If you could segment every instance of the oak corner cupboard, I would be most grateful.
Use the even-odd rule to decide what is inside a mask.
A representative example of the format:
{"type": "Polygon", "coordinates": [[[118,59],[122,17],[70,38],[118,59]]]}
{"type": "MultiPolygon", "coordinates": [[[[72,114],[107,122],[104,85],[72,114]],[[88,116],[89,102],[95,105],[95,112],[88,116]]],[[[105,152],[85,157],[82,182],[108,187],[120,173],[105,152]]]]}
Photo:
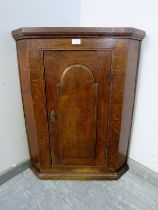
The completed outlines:
{"type": "Polygon", "coordinates": [[[42,179],[118,179],[124,172],[128,170],[127,157],[135,95],[136,83],[140,52],[141,42],[145,35],[144,31],[133,28],[105,28],[75,27],[71,28],[63,27],[29,27],[17,29],[11,32],[16,41],[21,87],[26,125],[31,163],[31,168],[38,177],[42,179]]]}

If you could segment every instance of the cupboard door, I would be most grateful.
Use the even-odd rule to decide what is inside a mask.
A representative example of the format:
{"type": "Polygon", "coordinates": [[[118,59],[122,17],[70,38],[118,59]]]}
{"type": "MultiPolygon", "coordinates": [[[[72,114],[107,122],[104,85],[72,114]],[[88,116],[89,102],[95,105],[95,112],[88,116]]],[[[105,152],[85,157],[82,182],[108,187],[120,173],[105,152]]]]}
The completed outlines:
{"type": "Polygon", "coordinates": [[[83,50],[77,51],[73,50],[67,51],[61,50],[57,51],[53,50],[44,51],[44,62],[46,86],[47,104],[49,122],[50,144],[52,159],[52,166],[63,165],[87,165],[91,166],[99,165],[101,166],[106,165],[106,151],[105,147],[106,141],[106,136],[108,120],[109,98],[110,93],[109,80],[111,61],[111,51],[93,51],[83,50]]]}

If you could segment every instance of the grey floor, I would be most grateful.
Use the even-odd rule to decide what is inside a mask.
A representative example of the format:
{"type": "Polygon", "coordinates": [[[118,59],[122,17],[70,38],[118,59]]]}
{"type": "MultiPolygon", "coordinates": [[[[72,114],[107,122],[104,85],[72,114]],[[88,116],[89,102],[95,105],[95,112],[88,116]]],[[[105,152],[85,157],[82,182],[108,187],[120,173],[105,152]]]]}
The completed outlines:
{"type": "Polygon", "coordinates": [[[117,181],[42,181],[36,178],[32,172],[28,168],[27,170],[0,186],[0,210],[21,210],[19,209],[28,210],[113,210],[125,210],[136,209],[140,210],[142,209],[149,210],[151,209],[158,210],[158,186],[152,184],[148,182],[144,179],[130,170],[125,174],[117,181]]]}

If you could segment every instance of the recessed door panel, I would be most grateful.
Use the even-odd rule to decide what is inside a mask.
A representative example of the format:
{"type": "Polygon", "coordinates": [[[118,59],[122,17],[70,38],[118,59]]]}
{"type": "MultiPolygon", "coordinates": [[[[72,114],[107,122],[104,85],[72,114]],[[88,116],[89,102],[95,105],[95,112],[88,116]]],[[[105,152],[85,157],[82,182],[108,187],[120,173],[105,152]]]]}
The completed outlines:
{"type": "Polygon", "coordinates": [[[47,102],[48,110],[49,124],[50,140],[52,159],[52,166],[63,165],[90,165],[88,166],[97,165],[106,165],[106,153],[105,149],[109,102],[109,89],[110,91],[108,80],[110,73],[111,55],[111,51],[51,51],[45,51],[44,56],[44,61],[46,85],[47,102]]]}
{"type": "Polygon", "coordinates": [[[59,136],[61,143],[61,147],[60,154],[61,158],[95,158],[96,126],[97,121],[96,116],[97,116],[98,92],[98,84],[94,82],[94,78],[91,71],[86,67],[82,65],[72,65],[65,69],[63,73],[61,78],[61,82],[57,84],[58,86],[58,90],[59,106],[58,110],[59,122],[59,136]]]}

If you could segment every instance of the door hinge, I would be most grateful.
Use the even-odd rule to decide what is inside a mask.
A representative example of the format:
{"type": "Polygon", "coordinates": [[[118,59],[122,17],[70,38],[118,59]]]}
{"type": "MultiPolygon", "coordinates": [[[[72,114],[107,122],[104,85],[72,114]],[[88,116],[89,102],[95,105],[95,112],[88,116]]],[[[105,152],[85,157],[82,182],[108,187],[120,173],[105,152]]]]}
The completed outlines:
{"type": "Polygon", "coordinates": [[[109,83],[110,85],[112,81],[112,74],[110,74],[108,79],[109,83]]]}
{"type": "Polygon", "coordinates": [[[108,150],[107,145],[105,148],[105,165],[107,162],[108,150]]]}

